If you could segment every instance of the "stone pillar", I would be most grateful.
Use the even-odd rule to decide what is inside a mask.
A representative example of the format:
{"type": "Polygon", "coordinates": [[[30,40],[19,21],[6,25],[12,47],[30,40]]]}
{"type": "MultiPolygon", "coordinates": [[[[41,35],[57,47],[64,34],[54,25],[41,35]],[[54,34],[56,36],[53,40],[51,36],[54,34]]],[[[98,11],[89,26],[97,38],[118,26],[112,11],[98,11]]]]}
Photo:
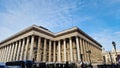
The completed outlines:
{"type": "Polygon", "coordinates": [[[1,62],[3,58],[3,54],[4,48],[1,48],[1,55],[0,60],[1,62]]]}
{"type": "Polygon", "coordinates": [[[66,40],[64,38],[63,42],[64,40],[64,60],[66,63],[66,40]]]}
{"type": "Polygon", "coordinates": [[[1,61],[2,49],[0,47],[0,61],[1,61]]]}
{"type": "Polygon", "coordinates": [[[56,49],[55,40],[53,46],[54,44],[53,48],[54,46],[53,50],[54,48],[53,56],[53,60],[55,63],[56,59],[55,61],[56,57],[56,49]]]}
{"type": "MultiPolygon", "coordinates": [[[[88,41],[86,41],[86,51],[88,51],[89,50],[88,45],[88,41]]],[[[89,60],[89,56],[88,58],[89,54],[87,52],[87,63],[89,60]]]]}
{"type": "Polygon", "coordinates": [[[8,56],[6,61],[9,61],[9,58],[11,53],[12,45],[10,43],[9,47],[8,56]]]}
{"type": "Polygon", "coordinates": [[[72,40],[73,39],[69,38],[70,42],[70,58],[71,62],[73,62],[73,58],[72,47],[72,40]]]}
{"type": "Polygon", "coordinates": [[[4,58],[4,62],[5,62],[7,54],[7,45],[5,45],[5,53],[3,54],[5,54],[4,58]]]}
{"type": "Polygon", "coordinates": [[[27,37],[27,41],[25,47],[25,49],[24,60],[27,60],[28,50],[29,41],[29,37],[27,37]]]}
{"type": "MultiPolygon", "coordinates": [[[[88,63],[89,60],[89,56],[88,58],[89,54],[86,52],[86,60],[88,63]]],[[[85,47],[86,51],[88,50],[89,50],[87,45],[87,41],[85,41],[85,47]]]]}
{"type": "Polygon", "coordinates": [[[5,62],[5,58],[7,49],[6,45],[5,47],[3,59],[3,62],[5,62]]]}
{"type": "Polygon", "coordinates": [[[0,47],[0,60],[1,62],[1,58],[2,52],[1,54],[2,50],[0,47]]]}
{"type": "Polygon", "coordinates": [[[20,60],[23,60],[24,50],[25,43],[25,39],[24,37],[21,49],[20,58],[20,60]]]}
{"type": "Polygon", "coordinates": [[[13,57],[13,61],[15,61],[16,56],[17,52],[18,42],[16,42],[14,53],[13,57]]]}
{"type": "Polygon", "coordinates": [[[6,58],[4,59],[6,63],[8,55],[9,45],[6,45],[6,52],[4,57],[6,58]]]}
{"type": "Polygon", "coordinates": [[[21,45],[21,40],[19,40],[19,45],[17,51],[18,49],[17,54],[16,60],[18,61],[19,59],[20,51],[21,47],[20,49],[21,45]]]}
{"type": "Polygon", "coordinates": [[[3,51],[2,62],[4,62],[5,51],[6,47],[4,45],[3,49],[4,47],[3,51]]]}
{"type": "Polygon", "coordinates": [[[12,50],[10,54],[9,61],[12,61],[13,60],[14,52],[15,52],[14,47],[15,49],[15,45],[14,42],[11,46],[12,50]]]}
{"type": "Polygon", "coordinates": [[[1,48],[1,52],[0,59],[0,63],[2,60],[2,54],[3,48],[1,48]]]}
{"type": "Polygon", "coordinates": [[[77,51],[78,63],[80,60],[80,52],[79,49],[80,51],[79,46],[79,42],[78,37],[76,37],[76,41],[77,51]]]}
{"type": "Polygon", "coordinates": [[[80,42],[81,48],[82,60],[83,62],[85,58],[84,57],[84,45],[83,40],[84,39],[80,38],[80,42]]]}
{"type": "Polygon", "coordinates": [[[41,39],[42,38],[38,37],[38,45],[37,49],[38,47],[37,52],[37,60],[38,62],[41,61],[41,54],[40,50],[41,52],[40,46],[41,48],[41,39]]]}
{"type": "Polygon", "coordinates": [[[30,50],[30,53],[29,60],[33,60],[33,53],[34,41],[34,35],[32,35],[31,38],[30,50]]]}
{"type": "Polygon", "coordinates": [[[60,46],[60,41],[58,41],[58,62],[61,62],[61,54],[60,49],[61,51],[60,46]]]}
{"type": "Polygon", "coordinates": [[[3,62],[3,57],[4,59],[3,55],[4,57],[4,52],[5,48],[3,46],[2,50],[2,54],[1,59],[2,57],[1,61],[3,62]]]}
{"type": "Polygon", "coordinates": [[[44,48],[43,57],[43,61],[46,62],[46,45],[47,41],[48,40],[44,39],[44,48]]]}
{"type": "Polygon", "coordinates": [[[84,61],[86,61],[86,49],[85,40],[83,40],[83,44],[84,52],[84,61]]]}
{"type": "Polygon", "coordinates": [[[49,62],[51,62],[51,42],[53,41],[49,41],[49,62]]]}

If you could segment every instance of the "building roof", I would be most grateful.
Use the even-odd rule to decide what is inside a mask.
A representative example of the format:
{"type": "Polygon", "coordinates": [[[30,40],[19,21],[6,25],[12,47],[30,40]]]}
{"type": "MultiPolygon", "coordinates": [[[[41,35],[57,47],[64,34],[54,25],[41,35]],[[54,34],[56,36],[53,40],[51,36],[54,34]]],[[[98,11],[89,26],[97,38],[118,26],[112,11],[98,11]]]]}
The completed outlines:
{"type": "Polygon", "coordinates": [[[101,47],[103,46],[97,42],[97,41],[92,38],[87,34],[77,27],[73,27],[63,31],[56,33],[51,32],[51,31],[44,27],[35,25],[33,25],[19,32],[4,40],[0,42],[0,44],[1,44],[14,38],[18,36],[23,34],[24,33],[33,29],[37,29],[49,34],[53,36],[53,37],[65,34],[69,32],[77,30],[75,31],[77,31],[83,35],[87,37],[95,43],[99,45],[101,47]]]}

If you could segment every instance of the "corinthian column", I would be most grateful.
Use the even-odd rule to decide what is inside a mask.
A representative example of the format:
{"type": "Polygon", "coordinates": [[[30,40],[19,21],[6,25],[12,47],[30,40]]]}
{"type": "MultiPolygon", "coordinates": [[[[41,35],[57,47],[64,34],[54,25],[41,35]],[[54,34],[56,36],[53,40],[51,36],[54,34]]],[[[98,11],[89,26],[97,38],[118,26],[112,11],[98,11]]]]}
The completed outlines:
{"type": "Polygon", "coordinates": [[[0,50],[0,60],[1,62],[2,51],[1,47],[0,50]]]}
{"type": "Polygon", "coordinates": [[[7,61],[9,61],[9,58],[11,53],[11,49],[12,45],[10,43],[9,48],[8,54],[7,61]]]}
{"type": "Polygon", "coordinates": [[[66,40],[64,38],[63,42],[64,40],[64,60],[66,63],[66,40]]]}
{"type": "Polygon", "coordinates": [[[20,39],[19,44],[17,54],[16,60],[19,60],[20,49],[21,45],[21,41],[20,39]]]}
{"type": "Polygon", "coordinates": [[[8,54],[9,46],[8,44],[6,47],[6,52],[4,58],[5,56],[5,63],[7,60],[8,54]]]}
{"type": "Polygon", "coordinates": [[[61,57],[60,46],[60,41],[58,41],[58,62],[61,62],[61,57]]]}
{"type": "Polygon", "coordinates": [[[46,39],[44,39],[44,47],[43,58],[44,63],[46,60],[46,56],[47,58],[46,53],[46,42],[47,44],[46,39]]]}
{"type": "Polygon", "coordinates": [[[24,59],[23,58],[23,57],[24,51],[23,53],[25,44],[25,39],[23,39],[22,48],[21,49],[20,60],[24,59]]]}
{"type": "Polygon", "coordinates": [[[76,37],[76,41],[77,49],[77,53],[78,61],[80,61],[80,55],[79,46],[79,42],[78,37],[76,37]]]}
{"type": "Polygon", "coordinates": [[[13,43],[14,44],[10,44],[12,45],[11,48],[12,49],[10,54],[9,61],[12,61],[13,60],[14,52],[15,44],[13,43]]]}
{"type": "Polygon", "coordinates": [[[49,63],[51,60],[51,42],[53,41],[49,41],[49,63]]]}
{"type": "Polygon", "coordinates": [[[73,39],[69,38],[70,44],[70,58],[71,62],[73,62],[73,58],[72,49],[72,40],[73,39]]]}
{"type": "Polygon", "coordinates": [[[15,50],[13,56],[13,61],[15,61],[17,50],[18,42],[16,42],[15,46],[15,50]]]}
{"type": "Polygon", "coordinates": [[[37,61],[39,62],[41,58],[40,54],[41,52],[40,53],[41,42],[41,38],[39,36],[38,41],[38,45],[37,49],[38,47],[37,52],[37,61]]]}
{"type": "Polygon", "coordinates": [[[33,60],[33,53],[34,41],[34,35],[32,35],[31,38],[30,50],[30,53],[29,60],[33,60]]]}
{"type": "Polygon", "coordinates": [[[54,40],[54,44],[53,48],[54,46],[53,50],[54,48],[53,56],[53,60],[55,63],[56,59],[55,61],[56,57],[56,49],[55,45],[56,47],[55,42],[54,40]]]}
{"type": "Polygon", "coordinates": [[[3,47],[2,57],[1,61],[3,62],[4,61],[5,51],[5,47],[3,47]]]}
{"type": "Polygon", "coordinates": [[[28,49],[29,41],[29,37],[27,37],[27,41],[25,46],[25,50],[24,59],[25,61],[27,59],[28,49]]]}

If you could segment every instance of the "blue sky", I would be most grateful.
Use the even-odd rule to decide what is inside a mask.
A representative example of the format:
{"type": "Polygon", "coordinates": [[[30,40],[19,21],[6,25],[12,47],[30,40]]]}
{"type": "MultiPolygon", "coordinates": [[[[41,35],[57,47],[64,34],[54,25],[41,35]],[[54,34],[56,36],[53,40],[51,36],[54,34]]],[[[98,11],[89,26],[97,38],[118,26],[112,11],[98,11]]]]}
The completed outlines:
{"type": "Polygon", "coordinates": [[[22,30],[29,26],[33,25],[34,24],[43,26],[56,33],[57,32],[76,26],[83,30],[85,32],[100,43],[101,44],[102,44],[106,51],[107,50],[112,50],[112,46],[111,42],[114,41],[116,42],[118,51],[120,48],[120,14],[120,0],[0,0],[0,40],[1,41],[22,30]]]}

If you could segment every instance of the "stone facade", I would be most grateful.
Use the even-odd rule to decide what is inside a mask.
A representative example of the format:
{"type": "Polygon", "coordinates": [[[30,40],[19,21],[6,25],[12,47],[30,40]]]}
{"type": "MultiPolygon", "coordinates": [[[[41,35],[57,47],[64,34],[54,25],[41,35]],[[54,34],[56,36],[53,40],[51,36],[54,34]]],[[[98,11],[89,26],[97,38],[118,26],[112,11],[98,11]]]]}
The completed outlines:
{"type": "Polygon", "coordinates": [[[80,62],[81,60],[81,55],[84,62],[89,62],[89,58],[87,53],[86,52],[87,50],[91,50],[91,52],[90,57],[92,62],[98,62],[102,60],[102,46],[96,41],[89,36],[81,30],[79,28],[75,27],[72,28],[55,34],[48,30],[48,29],[35,25],[33,25],[16,34],[5,40],[0,42],[0,61],[3,62],[10,61],[27,60],[33,60],[33,59],[38,62],[40,61],[47,62],[67,62],[65,61],[74,62],[80,62]]]}
{"type": "Polygon", "coordinates": [[[110,64],[118,62],[120,62],[120,56],[119,58],[116,62],[116,59],[118,55],[119,56],[120,55],[120,51],[117,50],[115,53],[115,50],[111,50],[113,51],[103,51],[103,54],[104,60],[106,64],[110,64]],[[116,57],[116,52],[117,54],[117,56],[116,57]]]}

